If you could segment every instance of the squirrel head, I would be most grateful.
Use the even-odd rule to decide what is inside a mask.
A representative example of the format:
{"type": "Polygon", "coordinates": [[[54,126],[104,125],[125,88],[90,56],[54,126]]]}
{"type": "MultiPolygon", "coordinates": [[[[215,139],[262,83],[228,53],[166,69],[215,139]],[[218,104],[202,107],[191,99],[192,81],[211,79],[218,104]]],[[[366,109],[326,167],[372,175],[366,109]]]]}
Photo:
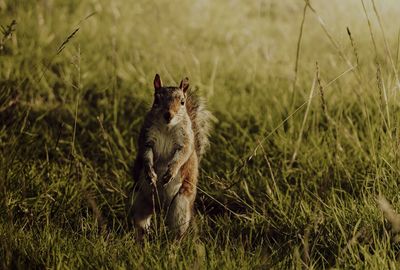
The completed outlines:
{"type": "Polygon", "coordinates": [[[160,120],[164,122],[166,125],[171,126],[175,125],[182,120],[186,113],[186,103],[187,91],[189,87],[189,80],[187,77],[182,80],[179,87],[171,86],[163,87],[161,79],[159,75],[160,74],[156,74],[154,80],[154,90],[155,88],[152,110],[155,114],[160,116],[160,120]]]}

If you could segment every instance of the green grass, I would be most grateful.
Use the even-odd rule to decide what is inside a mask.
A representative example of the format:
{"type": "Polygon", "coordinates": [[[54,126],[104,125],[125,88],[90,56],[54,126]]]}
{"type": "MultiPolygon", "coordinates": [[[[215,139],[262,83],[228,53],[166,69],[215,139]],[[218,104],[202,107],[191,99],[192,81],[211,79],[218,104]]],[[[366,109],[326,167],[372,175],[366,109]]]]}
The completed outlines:
{"type": "Polygon", "coordinates": [[[377,201],[380,195],[387,199],[395,210],[400,209],[399,184],[400,175],[399,28],[398,23],[399,5],[395,0],[375,1],[364,0],[366,14],[361,1],[314,1],[306,9],[303,27],[302,22],[305,1],[184,1],[73,0],[14,1],[0,0],[0,23],[4,28],[0,40],[0,193],[0,268],[115,269],[287,269],[310,268],[383,269],[400,267],[398,226],[400,218],[388,206],[377,201]],[[207,100],[215,118],[210,148],[202,163],[194,224],[189,235],[178,243],[167,237],[161,225],[153,226],[152,232],[142,245],[135,242],[133,229],[128,228],[127,210],[134,185],[130,172],[135,155],[138,132],[152,99],[152,78],[159,72],[166,84],[177,84],[185,75],[207,100]],[[7,29],[14,19],[17,24],[7,29]],[[351,31],[351,40],[345,28],[351,31]]]}

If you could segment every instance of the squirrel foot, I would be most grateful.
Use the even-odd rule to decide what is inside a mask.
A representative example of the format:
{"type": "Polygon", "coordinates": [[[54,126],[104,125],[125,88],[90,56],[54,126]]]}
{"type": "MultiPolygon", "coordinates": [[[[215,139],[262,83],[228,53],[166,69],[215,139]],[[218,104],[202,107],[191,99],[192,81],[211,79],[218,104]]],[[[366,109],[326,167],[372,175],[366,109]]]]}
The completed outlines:
{"type": "Polygon", "coordinates": [[[148,170],[150,171],[146,172],[146,176],[145,176],[147,181],[151,184],[149,185],[156,186],[157,179],[157,175],[156,174],[153,170],[148,170]]]}
{"type": "Polygon", "coordinates": [[[174,177],[171,170],[169,168],[164,175],[162,179],[163,186],[165,186],[171,182],[174,177]]]}

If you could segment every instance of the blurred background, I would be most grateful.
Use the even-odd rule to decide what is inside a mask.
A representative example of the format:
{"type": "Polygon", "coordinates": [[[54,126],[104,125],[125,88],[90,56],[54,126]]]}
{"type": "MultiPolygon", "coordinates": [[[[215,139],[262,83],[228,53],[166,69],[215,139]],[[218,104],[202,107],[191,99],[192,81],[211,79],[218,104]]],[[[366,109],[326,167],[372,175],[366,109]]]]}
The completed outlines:
{"type": "MultiPolygon", "coordinates": [[[[293,81],[297,46],[304,5],[304,1],[217,1],[123,1],[73,1],[63,2],[51,0],[31,2],[18,0],[14,1],[1,0],[2,25],[7,25],[14,18],[18,24],[18,32],[13,41],[19,45],[13,48],[13,54],[23,56],[22,61],[45,65],[50,59],[54,68],[58,62],[75,57],[79,46],[81,58],[80,62],[81,82],[83,86],[94,83],[103,87],[115,80],[122,84],[119,91],[134,91],[141,95],[149,86],[154,73],[159,72],[167,82],[176,84],[181,76],[188,75],[193,83],[203,87],[209,97],[222,88],[230,90],[224,92],[235,93],[253,81],[266,84],[268,77],[288,81],[293,81]],[[62,42],[78,27],[80,32],[68,43],[62,55],[54,56],[62,42]],[[29,55],[22,54],[29,48],[29,55]]],[[[352,62],[353,52],[346,29],[350,29],[358,50],[361,63],[366,66],[373,65],[374,50],[366,17],[369,16],[379,55],[385,55],[383,39],[371,2],[365,1],[366,14],[360,0],[345,1],[335,0],[328,3],[324,1],[312,1],[311,5],[317,12],[307,11],[304,27],[299,60],[299,80],[309,81],[313,76],[316,60],[321,65],[321,72],[334,77],[348,66],[338,53],[338,49],[352,62]],[[330,37],[334,40],[338,48],[333,47],[330,37]],[[330,33],[328,37],[321,25],[330,33]]],[[[394,58],[397,51],[399,31],[399,17],[400,6],[395,0],[375,1],[376,7],[381,17],[388,44],[394,58]]],[[[57,74],[49,71],[41,82],[41,91],[47,92],[57,79],[57,74]]],[[[3,60],[2,69],[3,78],[9,78],[14,71],[3,60]]],[[[71,73],[67,67],[63,67],[63,78],[71,73]]],[[[228,100],[224,95],[219,97],[228,100]]]]}

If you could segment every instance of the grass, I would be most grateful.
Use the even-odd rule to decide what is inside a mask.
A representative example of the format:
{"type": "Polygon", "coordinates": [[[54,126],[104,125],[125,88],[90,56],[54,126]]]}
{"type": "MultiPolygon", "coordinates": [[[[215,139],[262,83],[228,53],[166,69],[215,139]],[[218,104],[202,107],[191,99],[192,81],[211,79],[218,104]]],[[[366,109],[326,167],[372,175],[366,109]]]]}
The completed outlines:
{"type": "Polygon", "coordinates": [[[396,23],[400,10],[395,0],[377,1],[361,0],[324,2],[262,1],[118,1],[14,1],[0,0],[0,121],[0,267],[6,269],[47,268],[70,269],[82,268],[103,269],[248,269],[399,268],[399,224],[400,130],[399,82],[398,77],[400,31],[396,23]],[[150,235],[143,244],[136,243],[126,215],[134,186],[130,171],[135,155],[138,132],[152,98],[152,80],[155,73],[160,73],[167,84],[177,84],[185,75],[207,100],[215,118],[210,149],[202,162],[195,221],[190,234],[179,243],[164,235],[162,225],[154,226],[150,235]]]}

